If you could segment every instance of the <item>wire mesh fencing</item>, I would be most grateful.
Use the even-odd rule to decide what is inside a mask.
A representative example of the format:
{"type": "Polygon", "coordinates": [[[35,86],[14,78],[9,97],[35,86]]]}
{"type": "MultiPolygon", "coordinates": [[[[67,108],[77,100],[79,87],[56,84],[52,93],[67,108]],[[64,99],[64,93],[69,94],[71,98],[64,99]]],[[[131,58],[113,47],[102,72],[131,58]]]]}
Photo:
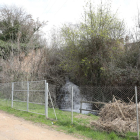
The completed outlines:
{"type": "Polygon", "coordinates": [[[48,118],[53,119],[54,124],[56,119],[58,124],[60,121],[63,125],[68,124],[70,125],[70,132],[73,126],[79,128],[79,126],[86,126],[87,128],[90,126],[96,126],[100,129],[110,131],[117,131],[122,134],[126,134],[127,131],[134,132],[138,131],[139,132],[138,128],[140,120],[140,103],[139,105],[140,97],[140,87],[137,87],[137,96],[135,96],[136,91],[136,87],[109,87],[81,86],[79,87],[68,81],[64,86],[58,88],[56,85],[48,84],[48,86],[45,80],[42,81],[30,81],[24,82],[4,83],[0,83],[0,104],[3,105],[10,106],[16,109],[30,112],[44,115],[48,118]],[[97,121],[97,123],[93,125],[93,121],[97,121]],[[136,108],[136,101],[138,102],[137,109],[136,108]],[[100,124],[101,120],[105,125],[100,124]],[[107,125],[103,128],[101,127],[107,125]]]}
{"type": "Polygon", "coordinates": [[[96,127],[97,129],[110,132],[113,131],[117,132],[119,134],[123,135],[128,135],[131,137],[137,137],[135,136],[139,135],[139,130],[140,112],[140,103],[139,105],[140,97],[140,87],[94,87],[90,87],[86,86],[84,87],[80,87],[81,94],[86,95],[90,95],[90,102],[88,103],[92,103],[92,106],[87,107],[91,109],[93,114],[98,114],[99,112],[99,119],[97,122],[91,121],[91,125],[96,127]],[[137,96],[136,94],[137,91],[137,96]],[[137,135],[136,133],[137,131],[137,135]]]}
{"type": "MultiPolygon", "coordinates": [[[[109,132],[114,131],[122,135],[126,135],[127,132],[132,132],[128,135],[136,137],[137,126],[139,118],[137,118],[136,102],[135,95],[135,87],[103,87],[87,86],[83,86],[79,87],[74,85],[70,83],[63,86],[57,94],[57,107],[63,111],[57,114],[59,120],[64,120],[71,123],[72,124],[76,127],[79,128],[79,126],[85,126],[87,127],[92,126],[96,126],[98,129],[109,132]],[[92,123],[96,121],[98,122],[96,123],[92,123]],[[72,89],[73,86],[73,91],[72,89]]],[[[138,91],[137,98],[137,102],[139,102],[140,91],[140,87],[137,87],[137,93],[138,91]]],[[[138,116],[140,116],[139,111],[140,111],[138,108],[138,116]]]]}
{"type": "Polygon", "coordinates": [[[60,122],[65,122],[65,123],[67,122],[71,124],[71,109],[70,111],[71,105],[71,91],[68,95],[68,99],[67,97],[68,100],[64,101],[63,97],[65,96],[62,96],[61,92],[59,92],[56,85],[49,84],[48,87],[48,118],[53,119],[54,124],[56,120],[60,122]],[[66,109],[68,110],[65,110],[66,109]]]}
{"type": "Polygon", "coordinates": [[[3,105],[7,106],[11,106],[11,83],[0,83],[0,104],[3,105]]]}
{"type": "Polygon", "coordinates": [[[12,101],[13,105],[12,107],[16,109],[30,112],[34,113],[43,114],[44,116],[45,112],[45,105],[44,107],[45,103],[45,80],[41,81],[35,81],[19,82],[13,82],[12,85],[13,98],[12,101]]]}

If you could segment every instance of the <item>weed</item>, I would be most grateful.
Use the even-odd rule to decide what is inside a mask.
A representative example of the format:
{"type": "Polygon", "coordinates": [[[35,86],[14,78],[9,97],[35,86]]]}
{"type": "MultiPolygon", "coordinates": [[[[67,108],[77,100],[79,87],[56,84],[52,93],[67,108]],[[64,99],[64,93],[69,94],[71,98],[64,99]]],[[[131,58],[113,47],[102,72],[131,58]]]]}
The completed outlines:
{"type": "Polygon", "coordinates": [[[117,135],[113,132],[112,131],[109,135],[110,139],[112,140],[116,140],[117,139],[117,135]]]}
{"type": "Polygon", "coordinates": [[[69,128],[71,129],[68,129],[68,133],[74,133],[74,129],[73,128],[69,128]]]}

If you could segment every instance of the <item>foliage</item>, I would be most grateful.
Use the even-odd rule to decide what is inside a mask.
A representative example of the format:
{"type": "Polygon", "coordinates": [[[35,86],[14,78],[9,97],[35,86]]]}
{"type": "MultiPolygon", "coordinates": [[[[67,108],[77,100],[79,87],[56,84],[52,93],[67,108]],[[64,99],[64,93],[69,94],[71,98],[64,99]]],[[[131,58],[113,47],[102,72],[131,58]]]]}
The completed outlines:
{"type": "Polygon", "coordinates": [[[0,7],[0,49],[0,57],[2,57],[4,59],[8,59],[11,54],[14,55],[18,54],[18,55],[22,52],[27,53],[29,49],[34,49],[42,47],[44,47],[45,44],[42,38],[41,37],[40,29],[46,25],[46,22],[40,22],[39,19],[35,20],[33,19],[31,15],[26,13],[24,9],[19,7],[13,6],[4,6],[0,7]]]}
{"type": "Polygon", "coordinates": [[[95,11],[95,7],[93,7],[92,3],[88,3],[86,8],[85,11],[84,19],[80,24],[76,25],[64,25],[64,26],[61,31],[63,38],[63,60],[60,66],[69,73],[71,77],[79,83],[82,84],[92,84],[97,85],[106,84],[106,73],[108,72],[108,68],[115,58],[116,60],[118,55],[119,57],[119,53],[122,53],[123,51],[120,46],[121,40],[124,34],[124,23],[117,18],[116,14],[112,14],[111,12],[110,5],[103,5],[101,4],[95,11]],[[117,55],[115,54],[118,53],[117,55]]]}
{"type": "MultiPolygon", "coordinates": [[[[42,72],[41,66],[40,66],[43,62],[44,53],[40,54],[39,60],[37,57],[34,59],[30,57],[30,61],[28,58],[28,62],[25,62],[28,54],[29,54],[43,50],[46,45],[46,41],[44,40],[43,35],[42,29],[46,24],[46,22],[42,22],[37,19],[36,20],[31,17],[33,16],[29,14],[22,8],[14,6],[1,6],[0,9],[0,60],[2,69],[1,70],[2,79],[1,80],[2,82],[6,82],[20,80],[26,80],[32,76],[32,80],[33,78],[38,76],[39,70],[42,72]],[[25,67],[25,63],[29,65],[25,67]],[[25,68],[23,70],[23,64],[25,68]],[[30,69],[30,71],[26,71],[29,70],[30,69]],[[36,65],[35,63],[36,60],[36,65]]],[[[39,55],[35,53],[36,57],[37,56],[39,55]]]]}
{"type": "Polygon", "coordinates": [[[4,41],[12,40],[14,42],[19,40],[21,43],[25,43],[29,42],[29,41],[34,35],[36,33],[45,25],[45,22],[41,22],[37,19],[38,20],[34,20],[30,14],[27,14],[23,8],[20,8],[15,6],[7,7],[9,6],[4,6],[0,8],[0,29],[2,32],[1,36],[0,34],[0,39],[4,41]]]}

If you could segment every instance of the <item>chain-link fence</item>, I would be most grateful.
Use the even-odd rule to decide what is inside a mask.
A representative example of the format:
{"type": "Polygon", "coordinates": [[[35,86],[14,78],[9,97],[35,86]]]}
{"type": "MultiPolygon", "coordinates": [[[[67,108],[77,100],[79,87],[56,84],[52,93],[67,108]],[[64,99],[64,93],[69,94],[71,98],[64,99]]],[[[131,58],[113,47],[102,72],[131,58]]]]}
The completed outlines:
{"type": "MultiPolygon", "coordinates": [[[[111,131],[109,130],[116,131],[117,130],[121,132],[121,134],[125,134],[127,131],[136,132],[139,125],[137,125],[140,117],[140,104],[138,104],[138,112],[136,109],[136,100],[135,95],[136,91],[135,87],[103,87],[87,86],[83,86],[79,87],[68,81],[63,87],[59,88],[55,85],[47,84],[45,80],[41,81],[16,82],[10,83],[0,83],[0,104],[3,105],[10,106],[16,109],[30,112],[44,115],[48,118],[54,119],[53,123],[55,123],[55,120],[64,124],[69,124],[71,128],[73,125],[78,128],[80,126],[84,126],[88,127],[93,125],[100,129],[106,130],[111,131]],[[106,127],[102,128],[100,125],[104,126],[107,125],[106,127]],[[97,121],[99,124],[95,123],[91,123],[97,121]],[[105,123],[103,125],[100,123],[105,123]]],[[[137,87],[137,102],[140,102],[140,87],[137,87]]]]}
{"type": "MultiPolygon", "coordinates": [[[[68,82],[61,88],[57,94],[57,107],[59,107],[59,109],[63,111],[63,113],[59,112],[58,116],[60,116],[64,115],[63,120],[69,121],[79,128],[80,125],[83,125],[87,127],[92,126],[96,126],[96,128],[104,131],[104,130],[109,132],[114,131],[124,136],[128,131],[132,132],[127,135],[136,137],[137,127],[138,122],[139,118],[137,118],[140,114],[140,104],[138,104],[139,107],[137,112],[136,108],[135,87],[107,87],[83,86],[79,87],[70,82],[68,82]],[[86,114],[87,115],[82,115],[82,114],[86,114]]],[[[139,102],[140,100],[140,87],[137,87],[137,102],[139,102]]],[[[58,119],[61,120],[61,118],[58,119]]]]}
{"type": "MultiPolygon", "coordinates": [[[[135,87],[101,87],[97,86],[99,87],[91,86],[82,86],[81,88],[80,86],[80,91],[83,97],[84,96],[87,100],[88,101],[99,102],[108,103],[112,102],[114,96],[119,100],[123,100],[124,102],[129,103],[131,100],[131,102],[135,102],[135,97],[134,99],[135,91],[135,87]]],[[[102,104],[93,104],[92,109],[97,110],[98,110],[104,105],[102,104]]]]}
{"type": "Polygon", "coordinates": [[[44,107],[45,103],[45,80],[41,81],[37,81],[21,82],[13,82],[12,85],[12,107],[19,110],[30,111],[28,112],[36,113],[44,115],[45,113],[45,105],[44,107]]]}
{"type": "Polygon", "coordinates": [[[9,83],[0,83],[0,104],[3,105],[7,106],[11,106],[11,88],[12,86],[11,85],[13,84],[9,83]]]}

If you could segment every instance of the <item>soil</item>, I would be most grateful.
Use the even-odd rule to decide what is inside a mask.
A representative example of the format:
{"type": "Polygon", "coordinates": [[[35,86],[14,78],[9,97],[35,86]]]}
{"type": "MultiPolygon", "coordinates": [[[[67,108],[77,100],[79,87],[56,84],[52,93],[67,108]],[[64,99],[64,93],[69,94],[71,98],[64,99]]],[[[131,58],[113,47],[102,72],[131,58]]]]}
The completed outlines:
{"type": "Polygon", "coordinates": [[[33,124],[32,122],[26,121],[24,119],[13,116],[15,115],[8,114],[2,111],[0,111],[0,140],[81,140],[70,135],[64,134],[66,133],[55,131],[57,130],[50,129],[46,127],[43,127],[40,125],[33,124]]]}

